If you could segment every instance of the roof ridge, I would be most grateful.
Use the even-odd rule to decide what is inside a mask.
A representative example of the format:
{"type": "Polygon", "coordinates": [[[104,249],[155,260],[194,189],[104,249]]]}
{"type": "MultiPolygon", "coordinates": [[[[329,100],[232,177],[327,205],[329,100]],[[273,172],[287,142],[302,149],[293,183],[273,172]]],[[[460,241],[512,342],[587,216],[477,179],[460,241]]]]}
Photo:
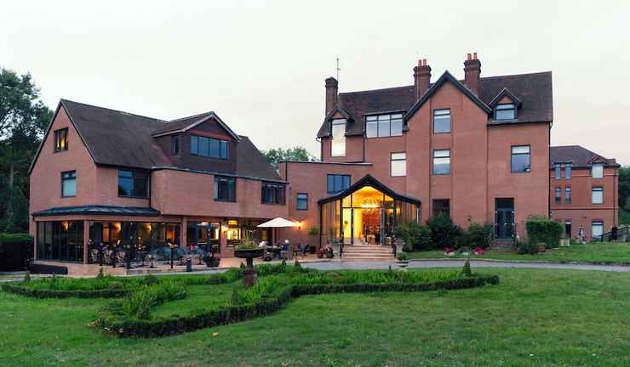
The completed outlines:
{"type": "Polygon", "coordinates": [[[99,106],[94,105],[81,102],[74,101],[63,98],[59,100],[63,103],[68,102],[90,107],[109,111],[128,115],[135,116],[147,119],[150,119],[159,122],[166,122],[168,121],[156,118],[129,112],[105,107],[99,106]]]}
{"type": "Polygon", "coordinates": [[[358,91],[348,92],[339,93],[339,95],[346,94],[352,94],[367,93],[381,91],[392,90],[397,89],[412,88],[415,86],[413,85],[407,85],[405,86],[391,87],[375,89],[358,91]]]}
{"type": "Polygon", "coordinates": [[[497,75],[480,77],[481,80],[487,79],[504,78],[519,77],[529,75],[536,75],[549,74],[553,72],[549,70],[550,71],[546,71],[527,73],[511,74],[501,75],[497,75]]]}
{"type": "Polygon", "coordinates": [[[171,120],[164,121],[167,123],[174,122],[175,122],[187,119],[199,117],[205,115],[214,114],[214,111],[208,111],[204,112],[196,114],[183,117],[171,120]]]}

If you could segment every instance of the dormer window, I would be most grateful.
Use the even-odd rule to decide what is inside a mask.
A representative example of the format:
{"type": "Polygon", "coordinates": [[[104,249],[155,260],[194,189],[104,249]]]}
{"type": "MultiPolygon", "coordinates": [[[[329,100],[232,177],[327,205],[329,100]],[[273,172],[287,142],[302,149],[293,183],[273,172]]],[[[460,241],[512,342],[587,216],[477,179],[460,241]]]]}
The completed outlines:
{"type": "Polygon", "coordinates": [[[494,112],[494,119],[497,120],[512,120],[516,119],[516,109],[514,104],[512,103],[508,103],[510,104],[501,104],[496,106],[494,112]]]}
{"type": "Polygon", "coordinates": [[[346,124],[346,119],[333,119],[331,122],[331,133],[332,137],[331,150],[331,156],[345,156],[346,148],[345,142],[346,124]]]}
{"type": "Polygon", "coordinates": [[[401,136],[403,132],[403,121],[402,114],[386,114],[382,115],[366,116],[366,137],[369,138],[384,137],[397,136],[401,136]]]}

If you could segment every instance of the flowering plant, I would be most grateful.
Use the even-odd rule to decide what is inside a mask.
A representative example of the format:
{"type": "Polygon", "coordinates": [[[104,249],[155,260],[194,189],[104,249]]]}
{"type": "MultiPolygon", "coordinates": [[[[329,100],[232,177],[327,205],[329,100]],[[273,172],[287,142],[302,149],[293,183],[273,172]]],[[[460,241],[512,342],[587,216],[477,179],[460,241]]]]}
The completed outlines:
{"type": "Polygon", "coordinates": [[[454,249],[448,246],[444,248],[444,254],[447,256],[454,256],[454,249]]]}
{"type": "Polygon", "coordinates": [[[481,255],[485,254],[485,250],[483,248],[479,247],[477,247],[474,252],[476,256],[477,255],[481,255]]]}

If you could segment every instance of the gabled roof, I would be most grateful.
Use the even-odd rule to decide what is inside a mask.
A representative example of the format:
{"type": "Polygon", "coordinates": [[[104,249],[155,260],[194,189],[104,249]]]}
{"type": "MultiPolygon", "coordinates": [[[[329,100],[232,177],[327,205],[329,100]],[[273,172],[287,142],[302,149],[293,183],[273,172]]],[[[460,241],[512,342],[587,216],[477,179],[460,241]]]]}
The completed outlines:
{"type": "Polygon", "coordinates": [[[342,115],[342,117],[346,119],[350,122],[353,120],[352,116],[344,109],[341,107],[337,106],[332,110],[328,113],[325,119],[328,120],[332,119],[335,114],[338,113],[342,115]]]}
{"type": "Polygon", "coordinates": [[[60,103],[64,108],[69,118],[91,154],[95,163],[99,164],[149,169],[154,166],[170,165],[171,161],[152,137],[150,133],[164,126],[164,121],[157,119],[71,101],[62,99],[60,103]]]}
{"type": "Polygon", "coordinates": [[[233,138],[238,141],[240,137],[224,123],[214,111],[210,111],[205,113],[190,116],[166,122],[162,128],[158,129],[153,133],[153,137],[185,132],[211,119],[213,119],[233,138]]]}
{"type": "Polygon", "coordinates": [[[344,198],[348,195],[353,193],[364,187],[369,186],[374,188],[393,198],[394,199],[418,205],[421,205],[421,201],[415,198],[397,193],[385,185],[369,174],[367,174],[346,189],[334,195],[318,200],[318,204],[323,204],[344,198]]]}
{"type": "Polygon", "coordinates": [[[571,145],[567,146],[556,146],[550,148],[550,167],[553,167],[554,163],[572,163],[572,167],[577,168],[588,168],[594,163],[603,163],[607,166],[619,167],[620,165],[616,163],[616,159],[608,159],[581,146],[577,145],[571,145]]]}
{"type": "Polygon", "coordinates": [[[408,121],[423,104],[427,101],[438,91],[441,86],[447,82],[451,83],[481,109],[488,113],[492,112],[491,108],[469,89],[447,71],[445,71],[440,77],[410,109],[405,116],[405,121],[408,121]]]}
{"type": "MultiPolygon", "coordinates": [[[[391,88],[347,93],[340,93],[338,97],[338,107],[343,109],[353,121],[349,122],[347,127],[346,136],[361,135],[364,133],[364,115],[367,114],[397,112],[405,112],[415,101],[414,86],[407,86],[391,88]]],[[[328,116],[324,120],[317,135],[318,138],[329,136],[330,132],[328,125],[330,120],[328,116]]]]}
{"type": "Polygon", "coordinates": [[[282,180],[278,173],[267,161],[263,155],[251,141],[247,136],[239,136],[240,139],[237,151],[236,172],[237,175],[241,176],[257,178],[268,180],[280,181],[282,180]]]}
{"type": "MultiPolygon", "coordinates": [[[[170,122],[153,118],[62,99],[57,108],[53,121],[61,108],[65,110],[70,120],[95,164],[109,166],[151,170],[161,168],[187,169],[179,166],[163,150],[158,144],[153,135],[158,131],[163,131],[165,125],[176,124],[179,129],[185,129],[214,117],[219,123],[224,124],[216,114],[212,112],[188,117],[170,122]]],[[[236,148],[236,170],[228,173],[232,175],[264,180],[280,181],[282,179],[260,152],[247,137],[235,135],[236,148]]],[[[33,168],[43,145],[43,140],[28,172],[33,168]]],[[[52,126],[52,121],[46,133],[47,137],[52,126]]],[[[207,172],[214,172],[209,166],[207,172]]],[[[232,134],[232,130],[226,130],[232,134]]]]}
{"type": "MultiPolygon", "coordinates": [[[[535,73],[499,76],[481,77],[479,81],[479,92],[476,97],[484,103],[487,107],[499,93],[506,89],[522,102],[516,120],[510,120],[509,122],[488,120],[490,125],[495,124],[541,122],[553,122],[552,77],[552,72],[535,73]]],[[[346,135],[363,135],[365,127],[364,115],[381,113],[404,112],[410,111],[416,102],[414,85],[407,86],[339,94],[338,106],[344,108],[354,121],[349,124],[346,135]]],[[[330,132],[328,126],[329,120],[325,118],[316,136],[320,138],[329,136],[330,132]]],[[[458,81],[468,92],[473,93],[459,81],[458,81]]]]}
{"type": "Polygon", "coordinates": [[[490,102],[487,104],[492,108],[494,108],[504,97],[508,97],[514,104],[517,107],[521,105],[521,100],[517,97],[511,92],[507,88],[503,88],[503,90],[497,94],[495,98],[490,102]]]}

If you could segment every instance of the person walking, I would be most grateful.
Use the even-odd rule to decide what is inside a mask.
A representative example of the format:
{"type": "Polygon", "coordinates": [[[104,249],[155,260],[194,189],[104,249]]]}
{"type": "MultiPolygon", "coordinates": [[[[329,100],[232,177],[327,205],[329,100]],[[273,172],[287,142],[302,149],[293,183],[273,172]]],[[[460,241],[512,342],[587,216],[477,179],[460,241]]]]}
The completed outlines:
{"type": "Polygon", "coordinates": [[[578,239],[581,243],[581,244],[585,245],[586,243],[586,237],[584,229],[582,225],[581,225],[578,232],[578,239]]]}

